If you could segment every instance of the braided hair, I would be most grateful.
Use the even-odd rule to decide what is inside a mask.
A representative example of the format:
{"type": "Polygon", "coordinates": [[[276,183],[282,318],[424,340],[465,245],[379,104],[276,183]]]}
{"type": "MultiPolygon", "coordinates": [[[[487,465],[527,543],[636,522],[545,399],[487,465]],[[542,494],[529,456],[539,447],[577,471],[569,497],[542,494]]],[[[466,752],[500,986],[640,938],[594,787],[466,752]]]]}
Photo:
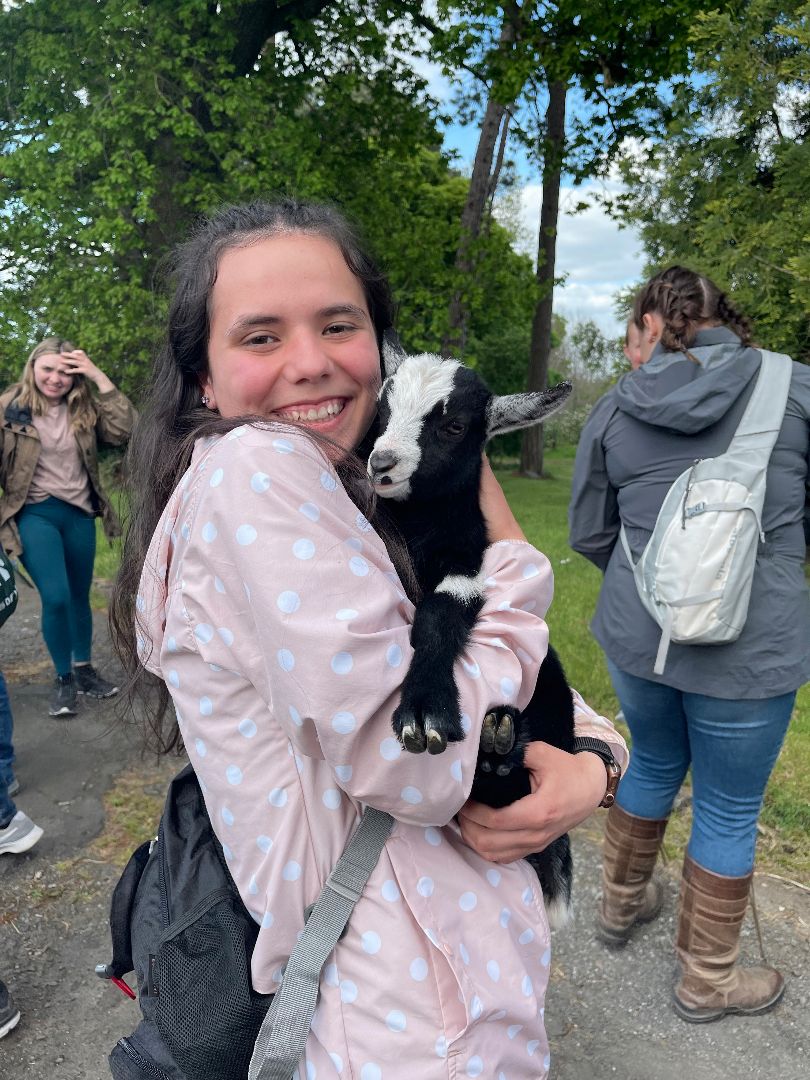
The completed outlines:
{"type": "Polygon", "coordinates": [[[637,295],[633,307],[632,320],[640,330],[644,329],[643,316],[648,313],[656,313],[664,320],[660,343],[670,352],[680,351],[691,360],[696,360],[689,351],[699,327],[706,324],[726,326],[738,335],[744,345],[750,346],[752,332],[749,320],[736,309],[728,297],[709,279],[685,267],[674,265],[660,272],[650,279],[637,295]]]}

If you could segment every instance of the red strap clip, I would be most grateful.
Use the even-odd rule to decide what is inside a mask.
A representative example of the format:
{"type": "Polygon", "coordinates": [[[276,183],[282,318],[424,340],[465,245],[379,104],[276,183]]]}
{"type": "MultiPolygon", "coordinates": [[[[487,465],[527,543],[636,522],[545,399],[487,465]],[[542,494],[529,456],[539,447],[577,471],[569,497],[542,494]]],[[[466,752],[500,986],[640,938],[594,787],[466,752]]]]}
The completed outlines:
{"type": "Polygon", "coordinates": [[[137,995],[124,979],[113,976],[112,975],[109,980],[114,984],[127,996],[131,999],[135,1000],[137,995]]]}

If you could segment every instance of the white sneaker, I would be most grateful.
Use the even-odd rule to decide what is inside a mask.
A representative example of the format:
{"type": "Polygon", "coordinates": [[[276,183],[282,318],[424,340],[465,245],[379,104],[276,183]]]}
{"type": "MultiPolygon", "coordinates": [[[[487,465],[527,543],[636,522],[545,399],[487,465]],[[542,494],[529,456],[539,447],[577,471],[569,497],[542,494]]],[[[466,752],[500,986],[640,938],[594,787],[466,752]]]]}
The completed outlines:
{"type": "Polygon", "coordinates": [[[20,1019],[20,1013],[13,1000],[4,983],[0,979],[0,1038],[4,1037],[9,1032],[16,1027],[20,1019]]]}
{"type": "Polygon", "coordinates": [[[43,829],[32,822],[23,811],[18,811],[8,825],[4,828],[0,828],[0,854],[9,853],[22,853],[33,847],[43,835],[43,829]]]}

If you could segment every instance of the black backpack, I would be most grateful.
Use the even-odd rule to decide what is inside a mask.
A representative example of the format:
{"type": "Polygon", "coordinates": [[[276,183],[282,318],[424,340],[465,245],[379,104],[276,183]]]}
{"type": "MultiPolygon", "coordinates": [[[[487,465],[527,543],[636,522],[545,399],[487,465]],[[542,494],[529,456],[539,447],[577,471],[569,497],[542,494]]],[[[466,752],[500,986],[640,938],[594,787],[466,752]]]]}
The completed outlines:
{"type": "Polygon", "coordinates": [[[18,593],[13,564],[0,545],[0,626],[2,626],[16,609],[18,600],[18,593]]]}
{"type": "Polygon", "coordinates": [[[134,997],[122,976],[134,970],[143,1020],[131,1035],[119,1040],[108,1059],[115,1080],[245,1080],[256,1037],[273,997],[254,992],[250,978],[250,962],[259,928],[244,905],[227,868],[222,849],[212,829],[197,778],[189,764],[171,781],[156,840],[144,843],[133,853],[114,891],[111,906],[112,962],[95,967],[99,977],[110,979],[134,997]]]}

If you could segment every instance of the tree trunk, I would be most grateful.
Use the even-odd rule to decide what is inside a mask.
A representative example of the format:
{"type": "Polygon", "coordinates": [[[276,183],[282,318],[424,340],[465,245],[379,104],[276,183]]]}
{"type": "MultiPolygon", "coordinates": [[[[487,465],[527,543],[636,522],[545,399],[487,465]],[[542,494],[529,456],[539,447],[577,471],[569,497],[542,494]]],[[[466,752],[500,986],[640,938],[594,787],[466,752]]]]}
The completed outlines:
{"type": "MultiPolygon", "coordinates": [[[[527,391],[544,390],[547,386],[552,333],[553,297],[560,190],[565,138],[566,83],[559,81],[549,83],[549,100],[546,117],[546,144],[544,160],[542,203],[540,221],[536,278],[539,286],[539,296],[533,319],[527,381],[527,391]]],[[[543,474],[543,428],[541,424],[523,432],[520,475],[539,479],[543,474]]]]}
{"type": "MultiPolygon", "coordinates": [[[[500,130],[509,122],[509,105],[496,101],[497,88],[493,83],[483,118],[466,202],[462,212],[460,236],[455,259],[455,273],[458,284],[451,298],[448,315],[448,329],[442,340],[442,351],[463,355],[468,329],[469,311],[466,295],[466,284],[474,270],[474,243],[480,233],[486,205],[494,192],[503,160],[503,153],[499,152],[493,173],[493,159],[500,130]]],[[[505,4],[498,49],[505,52],[511,50],[517,38],[517,25],[520,14],[519,4],[505,4]]]]}

